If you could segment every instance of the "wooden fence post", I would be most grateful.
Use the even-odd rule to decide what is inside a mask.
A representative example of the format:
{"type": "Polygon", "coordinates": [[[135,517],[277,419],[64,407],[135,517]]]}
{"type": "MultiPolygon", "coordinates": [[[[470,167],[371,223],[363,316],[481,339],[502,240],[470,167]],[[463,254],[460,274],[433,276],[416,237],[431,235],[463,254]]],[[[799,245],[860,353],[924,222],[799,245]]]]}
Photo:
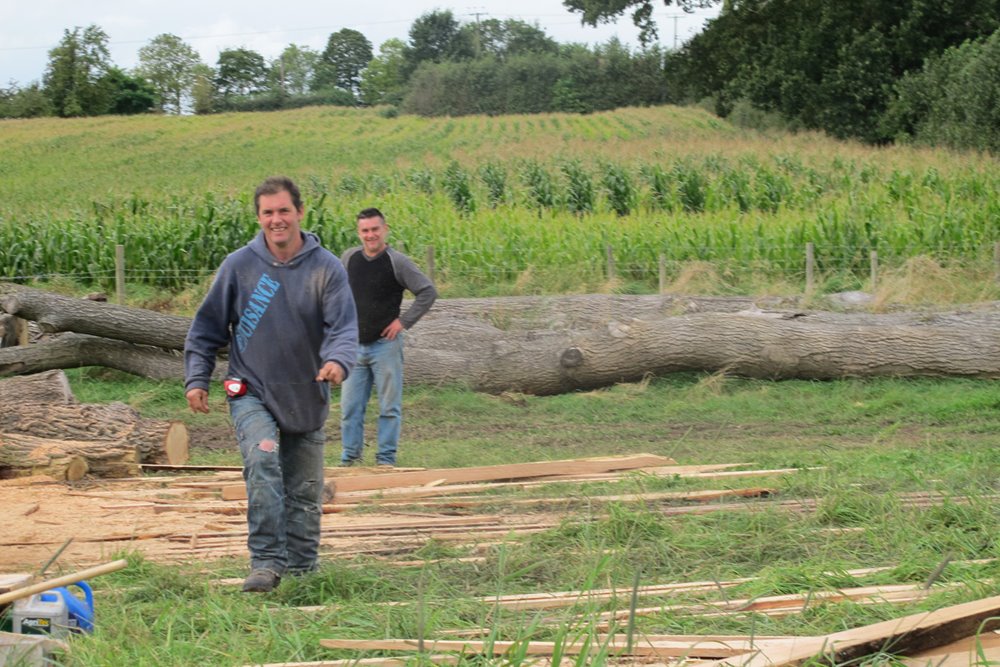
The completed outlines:
{"type": "Polygon", "coordinates": [[[814,248],[814,244],[811,242],[807,242],[806,247],[806,294],[808,295],[812,293],[814,288],[814,269],[815,265],[814,248]]]}
{"type": "Polygon", "coordinates": [[[996,241],[994,247],[994,254],[995,274],[995,278],[996,282],[1000,283],[1000,241],[996,241]]]}
{"type": "Polygon", "coordinates": [[[878,258],[877,251],[873,250],[870,253],[870,271],[871,291],[875,292],[877,288],[878,270],[878,258]]]}
{"type": "Polygon", "coordinates": [[[124,248],[123,244],[117,244],[115,248],[115,271],[116,293],[117,301],[118,305],[124,305],[125,299],[124,248]]]}
{"type": "Polygon", "coordinates": [[[664,294],[666,287],[666,259],[665,255],[661,253],[658,257],[658,294],[664,294]]]}
{"type": "Polygon", "coordinates": [[[426,249],[426,262],[427,274],[432,283],[436,283],[435,276],[435,253],[433,245],[428,245],[426,249]]]}

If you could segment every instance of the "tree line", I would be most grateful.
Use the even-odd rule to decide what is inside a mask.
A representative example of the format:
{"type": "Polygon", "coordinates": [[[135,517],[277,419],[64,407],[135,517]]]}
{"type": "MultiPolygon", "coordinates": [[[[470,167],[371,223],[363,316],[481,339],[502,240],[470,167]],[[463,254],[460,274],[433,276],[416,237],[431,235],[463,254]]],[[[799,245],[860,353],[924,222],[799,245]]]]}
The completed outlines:
{"type": "Polygon", "coordinates": [[[0,117],[68,117],[156,112],[206,114],[215,112],[269,110],[319,104],[387,106],[391,110],[428,114],[507,113],[603,110],[629,104],[648,105],[667,101],[661,86],[664,53],[656,46],[633,52],[615,39],[604,45],[559,44],[536,25],[513,19],[460,23],[450,11],[433,11],[418,18],[409,29],[409,40],[389,39],[375,53],[371,42],[360,32],[347,27],[331,34],[323,51],[291,43],[272,61],[248,47],[223,49],[213,65],[202,62],[198,52],[177,35],[159,34],[138,50],[138,65],[129,72],[112,64],[107,33],[97,25],[67,29],[58,45],[49,51],[48,64],[40,82],[0,89],[0,117]],[[466,83],[456,89],[456,77],[466,83]]]}
{"type": "Polygon", "coordinates": [[[591,25],[616,20],[629,10],[645,42],[634,50],[613,39],[596,46],[557,43],[536,25],[513,19],[460,23],[450,11],[433,11],[413,21],[406,41],[390,38],[375,51],[365,35],[348,27],[330,35],[323,52],[292,43],[273,61],[246,47],[224,49],[213,66],[202,62],[196,51],[176,35],[160,34],[139,50],[139,66],[128,72],[110,62],[107,34],[98,26],[68,30],[51,53],[42,81],[0,90],[0,117],[73,116],[159,112],[167,113],[269,110],[319,104],[385,106],[386,112],[431,115],[504,114],[556,111],[584,113],[632,105],[701,104],[739,124],[761,128],[814,129],[871,143],[911,141],[993,151],[1000,150],[1000,12],[1000,0],[662,0],[686,9],[722,3],[720,14],[676,52],[655,45],[654,0],[564,0],[564,4],[591,25]]]}
{"type": "MultiPolygon", "coordinates": [[[[858,139],[872,144],[907,141],[1000,152],[1000,60],[1000,0],[662,0],[684,9],[722,4],[718,17],[666,60],[664,85],[672,102],[701,102],[722,116],[753,126],[775,125],[792,130],[800,128],[822,130],[835,137],[858,139]]],[[[564,4],[592,25],[617,19],[628,11],[646,41],[655,38],[655,24],[651,19],[654,0],[564,0],[564,4]]]]}

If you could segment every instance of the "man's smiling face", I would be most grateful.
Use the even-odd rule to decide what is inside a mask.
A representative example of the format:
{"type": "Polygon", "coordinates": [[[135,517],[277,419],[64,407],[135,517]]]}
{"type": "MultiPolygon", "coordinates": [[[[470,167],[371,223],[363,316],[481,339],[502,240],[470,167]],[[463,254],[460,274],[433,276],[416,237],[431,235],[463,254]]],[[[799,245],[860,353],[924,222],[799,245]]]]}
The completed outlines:
{"type": "Polygon", "coordinates": [[[297,243],[300,238],[300,223],[303,217],[303,211],[294,206],[291,195],[286,190],[273,194],[260,196],[257,215],[259,224],[270,248],[284,249],[297,243]]]}

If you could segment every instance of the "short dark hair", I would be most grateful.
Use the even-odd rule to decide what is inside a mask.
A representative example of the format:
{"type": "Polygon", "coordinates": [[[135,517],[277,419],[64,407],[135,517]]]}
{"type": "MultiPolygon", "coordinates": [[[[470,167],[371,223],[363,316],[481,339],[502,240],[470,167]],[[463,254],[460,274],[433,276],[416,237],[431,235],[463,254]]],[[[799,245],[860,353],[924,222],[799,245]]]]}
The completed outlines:
{"type": "Polygon", "coordinates": [[[370,218],[377,217],[381,219],[384,224],[385,222],[385,217],[382,213],[378,208],[371,207],[363,209],[359,212],[356,219],[358,220],[370,218]]]}
{"type": "Polygon", "coordinates": [[[281,192],[288,192],[296,210],[301,211],[303,207],[300,190],[292,180],[286,176],[271,176],[262,182],[255,190],[254,197],[255,211],[259,214],[259,200],[261,196],[277,194],[281,192]]]}

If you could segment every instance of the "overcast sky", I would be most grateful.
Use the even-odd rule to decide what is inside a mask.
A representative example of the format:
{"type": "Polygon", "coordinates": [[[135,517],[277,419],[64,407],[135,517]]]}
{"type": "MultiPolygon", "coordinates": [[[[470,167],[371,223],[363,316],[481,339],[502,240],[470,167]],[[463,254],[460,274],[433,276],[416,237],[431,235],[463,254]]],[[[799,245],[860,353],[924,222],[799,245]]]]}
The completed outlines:
{"type": "MultiPolygon", "coordinates": [[[[380,44],[391,37],[408,41],[408,31],[414,20],[431,11],[449,9],[461,23],[490,18],[503,19],[514,18],[538,25],[557,42],[603,43],[614,36],[635,49],[638,45],[637,32],[627,14],[616,23],[593,28],[581,26],[578,14],[569,12],[559,0],[397,0],[284,0],[280,2],[253,0],[5,0],[0,3],[0,87],[13,81],[22,86],[42,79],[48,59],[48,51],[57,45],[66,29],[97,24],[108,34],[112,60],[115,65],[129,70],[137,64],[137,50],[162,32],[177,35],[199,52],[204,62],[214,66],[221,49],[243,47],[255,50],[271,60],[292,43],[322,51],[330,34],[346,27],[360,31],[371,41],[376,55],[380,44]]],[[[702,10],[690,15],[658,3],[654,16],[658,22],[660,43],[668,49],[699,32],[705,20],[715,15],[717,10],[702,10]]]]}

